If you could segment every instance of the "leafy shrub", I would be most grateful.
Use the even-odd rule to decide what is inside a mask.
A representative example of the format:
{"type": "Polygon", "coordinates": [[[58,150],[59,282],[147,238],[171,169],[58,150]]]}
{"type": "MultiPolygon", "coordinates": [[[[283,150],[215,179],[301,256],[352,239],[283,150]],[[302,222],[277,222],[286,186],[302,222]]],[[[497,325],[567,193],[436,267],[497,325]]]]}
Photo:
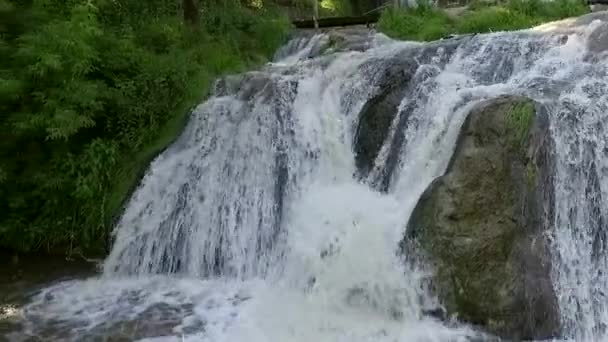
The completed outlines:
{"type": "Polygon", "coordinates": [[[536,18],[530,17],[522,13],[502,7],[487,7],[465,14],[458,22],[456,26],[456,32],[461,33],[482,33],[494,31],[498,31],[517,30],[532,26],[540,22],[536,18]]]}
{"type": "Polygon", "coordinates": [[[267,6],[256,10],[242,7],[238,1],[207,2],[202,12],[200,25],[184,24],[175,0],[115,0],[111,1],[63,0],[10,1],[0,0],[0,141],[0,247],[21,251],[39,251],[101,253],[105,247],[110,227],[150,161],[178,135],[185,123],[190,109],[205,96],[210,82],[221,74],[239,71],[269,56],[285,37],[290,23],[267,6]]]}
{"type": "Polygon", "coordinates": [[[431,40],[435,40],[445,36],[450,32],[451,22],[447,15],[442,10],[421,6],[414,8],[405,10],[399,9],[389,9],[383,12],[379,20],[378,25],[379,29],[390,37],[405,40],[420,40],[424,41],[431,40]]]}
{"type": "Polygon", "coordinates": [[[438,39],[453,33],[482,33],[496,31],[518,30],[531,27],[545,22],[583,14],[589,11],[584,1],[578,0],[509,0],[501,4],[496,2],[483,0],[473,0],[464,15],[452,20],[441,10],[428,7],[428,3],[405,9],[389,9],[383,12],[378,23],[379,29],[389,36],[397,39],[426,41],[438,39]]]}
{"type": "Polygon", "coordinates": [[[584,14],[589,11],[586,2],[578,0],[554,0],[550,1],[542,0],[510,0],[506,3],[506,7],[513,11],[515,11],[531,17],[539,18],[539,21],[547,21],[560,19],[584,14]]]}
{"type": "Polygon", "coordinates": [[[319,13],[320,17],[329,16],[347,16],[353,14],[353,9],[351,5],[351,1],[347,0],[320,0],[319,7],[319,13]]]}

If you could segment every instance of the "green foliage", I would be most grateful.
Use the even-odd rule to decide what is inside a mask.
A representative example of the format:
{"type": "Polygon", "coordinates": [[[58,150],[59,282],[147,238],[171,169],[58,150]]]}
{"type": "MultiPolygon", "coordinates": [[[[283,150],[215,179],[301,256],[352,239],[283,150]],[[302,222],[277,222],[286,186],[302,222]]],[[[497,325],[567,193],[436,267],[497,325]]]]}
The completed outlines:
{"type": "MultiPolygon", "coordinates": [[[[360,15],[374,8],[369,8],[370,3],[363,0],[318,0],[318,14],[320,18],[328,17],[345,16],[360,15]]],[[[281,0],[276,2],[280,3],[287,8],[293,18],[305,19],[311,19],[314,14],[314,0],[281,0]]]]}
{"type": "Polygon", "coordinates": [[[23,64],[23,69],[16,75],[27,85],[24,94],[27,109],[19,111],[28,113],[28,115],[14,115],[14,125],[20,131],[34,130],[46,131],[46,139],[67,139],[81,129],[95,126],[95,117],[102,108],[98,95],[103,85],[96,81],[86,79],[98,57],[94,44],[101,31],[96,19],[96,9],[90,4],[79,4],[74,7],[65,20],[53,20],[39,28],[19,36],[15,57],[23,64]]]}
{"type": "Polygon", "coordinates": [[[523,102],[515,105],[507,114],[507,122],[508,126],[514,133],[515,142],[518,148],[520,148],[526,145],[526,141],[532,125],[535,112],[534,104],[530,102],[523,102]]]}
{"type": "Polygon", "coordinates": [[[285,40],[285,33],[289,28],[291,24],[287,18],[281,16],[277,18],[269,18],[265,20],[259,20],[253,23],[250,30],[252,35],[258,38],[256,42],[257,50],[264,56],[271,56],[280,44],[282,44],[285,40]]]}
{"type": "Polygon", "coordinates": [[[512,11],[534,18],[539,18],[539,22],[543,22],[581,15],[590,11],[585,1],[575,0],[555,0],[551,1],[535,0],[509,0],[506,4],[506,8],[512,11]]]}
{"type": "Polygon", "coordinates": [[[445,36],[449,33],[451,26],[451,21],[447,15],[441,10],[424,5],[408,9],[388,9],[382,13],[378,23],[379,30],[393,38],[405,40],[411,40],[426,41],[439,39],[445,36]]]}
{"type": "Polygon", "coordinates": [[[424,41],[435,40],[447,36],[452,33],[482,33],[500,31],[517,30],[532,27],[545,22],[584,14],[589,11],[584,1],[576,0],[554,0],[550,1],[538,0],[509,0],[503,3],[481,0],[475,0],[470,3],[467,12],[452,21],[442,10],[430,8],[426,5],[405,9],[389,9],[383,12],[378,24],[381,31],[391,37],[399,39],[424,41]]]}
{"type": "Polygon", "coordinates": [[[584,2],[576,0],[554,0],[550,1],[538,0],[510,0],[502,6],[481,7],[466,14],[459,21],[456,29],[458,33],[479,33],[497,31],[517,30],[535,26],[541,23],[584,14],[589,11],[584,2]]]}
{"type": "Polygon", "coordinates": [[[289,28],[289,21],[267,6],[255,9],[245,8],[235,1],[220,3],[205,2],[206,6],[201,8],[201,25],[184,25],[176,0],[36,0],[30,1],[0,0],[0,158],[0,247],[21,251],[86,252],[102,252],[111,225],[150,161],[174,139],[184,126],[190,109],[205,96],[210,82],[221,74],[240,71],[269,57],[284,38],[289,28]]]}
{"type": "Polygon", "coordinates": [[[319,13],[320,17],[339,16],[348,16],[353,14],[353,9],[350,2],[347,0],[319,0],[319,13]]]}
{"type": "Polygon", "coordinates": [[[481,8],[475,11],[470,12],[464,15],[458,22],[456,26],[456,32],[461,33],[482,33],[496,31],[518,30],[533,26],[539,23],[538,19],[533,18],[519,12],[510,10],[503,7],[488,7],[486,8],[481,8]]]}

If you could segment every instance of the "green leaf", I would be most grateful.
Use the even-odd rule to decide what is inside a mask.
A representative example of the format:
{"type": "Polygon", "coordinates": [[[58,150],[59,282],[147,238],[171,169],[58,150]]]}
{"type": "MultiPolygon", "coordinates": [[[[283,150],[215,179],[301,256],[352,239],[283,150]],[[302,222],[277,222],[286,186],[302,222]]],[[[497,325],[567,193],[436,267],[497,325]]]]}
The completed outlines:
{"type": "Polygon", "coordinates": [[[71,136],[79,131],[80,129],[92,127],[96,124],[92,119],[84,115],[80,115],[72,109],[57,109],[52,117],[48,122],[48,127],[46,128],[47,134],[47,139],[51,140],[62,139],[67,139],[71,136]]]}
{"type": "Polygon", "coordinates": [[[0,99],[13,99],[20,95],[23,86],[23,82],[19,80],[11,79],[6,79],[0,78],[0,99]]]}

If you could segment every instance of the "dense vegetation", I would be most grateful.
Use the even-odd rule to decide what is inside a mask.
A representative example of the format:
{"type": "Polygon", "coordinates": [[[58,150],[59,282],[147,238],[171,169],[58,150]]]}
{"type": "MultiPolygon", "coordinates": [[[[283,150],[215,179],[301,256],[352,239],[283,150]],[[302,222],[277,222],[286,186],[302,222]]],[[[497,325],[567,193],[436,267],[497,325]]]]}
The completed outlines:
{"type": "Polygon", "coordinates": [[[199,2],[186,0],[0,0],[0,249],[78,253],[103,252],[111,225],[123,203],[150,160],[175,137],[183,125],[192,106],[202,100],[211,81],[222,73],[238,71],[265,60],[283,40],[290,24],[260,0],[244,3],[233,0],[199,2]]]}
{"type": "Polygon", "coordinates": [[[415,7],[406,9],[388,10],[383,13],[378,24],[379,29],[387,35],[397,39],[425,41],[440,39],[451,34],[480,33],[501,31],[516,30],[532,27],[545,22],[579,15],[589,12],[585,2],[580,0],[509,0],[499,3],[486,0],[478,0],[471,3],[464,14],[455,18],[450,16],[443,10],[433,7],[422,1],[415,7]]]}
{"type": "MultiPolygon", "coordinates": [[[[317,4],[318,16],[322,18],[326,17],[357,16],[365,14],[382,6],[384,2],[389,0],[318,0],[317,4]]],[[[279,6],[294,20],[311,19],[314,14],[314,0],[272,0],[279,6]]]]}

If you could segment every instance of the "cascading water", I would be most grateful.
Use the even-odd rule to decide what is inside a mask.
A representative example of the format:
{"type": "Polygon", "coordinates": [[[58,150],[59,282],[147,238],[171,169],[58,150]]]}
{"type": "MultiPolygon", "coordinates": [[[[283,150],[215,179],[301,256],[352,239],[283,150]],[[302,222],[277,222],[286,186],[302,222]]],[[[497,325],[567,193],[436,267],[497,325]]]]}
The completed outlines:
{"type": "Polygon", "coordinates": [[[455,322],[442,322],[424,314],[440,305],[424,285],[430,275],[424,266],[404,261],[396,250],[408,218],[424,188],[445,171],[467,111],[479,101],[505,94],[527,95],[549,108],[553,136],[556,142],[555,204],[551,235],[554,283],[562,316],[563,338],[579,341],[601,341],[608,337],[604,329],[608,316],[605,234],[608,164],[605,160],[608,104],[606,36],[608,23],[600,16],[581,25],[546,26],[523,32],[470,36],[426,44],[396,42],[368,32],[351,41],[358,51],[330,51],[319,48],[330,40],[323,34],[291,43],[281,50],[278,59],[260,71],[225,78],[217,83],[214,96],[196,109],[187,128],[179,140],[153,162],[116,228],[115,244],[99,278],[61,283],[42,290],[24,310],[23,334],[55,340],[82,341],[106,338],[154,341],[468,341],[481,335],[470,328],[455,322]],[[366,176],[357,171],[353,149],[360,111],[368,100],[384,90],[387,79],[411,78],[400,94],[402,99],[377,158],[366,176]]]}

